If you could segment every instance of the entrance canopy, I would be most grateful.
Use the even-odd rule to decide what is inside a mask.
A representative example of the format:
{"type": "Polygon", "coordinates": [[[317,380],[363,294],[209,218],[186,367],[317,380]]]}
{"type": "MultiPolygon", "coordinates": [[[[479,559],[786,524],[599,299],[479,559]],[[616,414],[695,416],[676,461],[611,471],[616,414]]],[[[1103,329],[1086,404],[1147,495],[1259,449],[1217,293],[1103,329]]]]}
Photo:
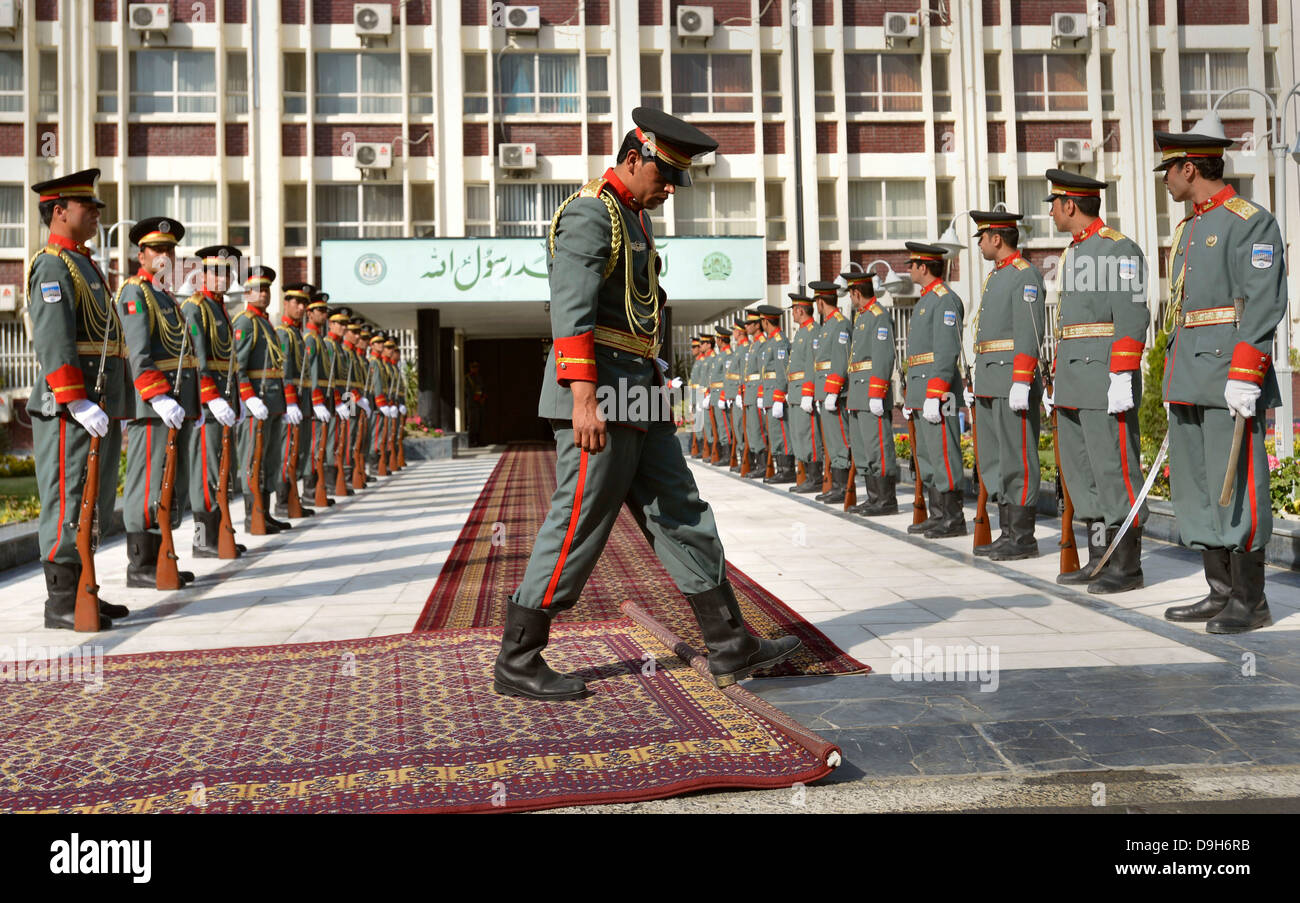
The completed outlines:
{"type": "MultiPolygon", "coordinates": [[[[438,308],[441,327],[457,327],[474,338],[549,335],[546,238],[469,238],[325,240],[322,244],[322,288],[330,294],[331,305],[350,305],[388,328],[415,329],[418,308],[438,308]]],[[[763,237],[665,237],[655,243],[664,263],[659,279],[667,292],[675,326],[710,322],[727,311],[763,299],[766,294],[766,257],[763,237]]]]}

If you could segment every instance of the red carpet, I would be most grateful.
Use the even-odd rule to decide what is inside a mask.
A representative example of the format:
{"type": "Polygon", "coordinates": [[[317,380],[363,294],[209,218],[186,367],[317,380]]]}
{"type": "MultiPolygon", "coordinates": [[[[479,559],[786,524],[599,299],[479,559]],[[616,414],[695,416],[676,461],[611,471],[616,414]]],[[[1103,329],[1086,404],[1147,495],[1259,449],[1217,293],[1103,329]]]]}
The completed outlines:
{"type": "Polygon", "coordinates": [[[618,621],[555,626],[547,656],[558,668],[583,675],[593,692],[586,700],[549,704],[497,696],[490,685],[500,632],[489,629],[451,630],[335,642],[106,657],[98,693],[79,682],[15,681],[4,685],[0,729],[0,810],[91,813],[510,811],[654,799],[706,788],[786,787],[818,780],[839,763],[839,750],[739,687],[715,688],[702,658],[632,605],[618,621]]]}
{"type": "MultiPolygon", "coordinates": [[[[414,629],[420,631],[503,625],[507,597],[518,585],[556,485],[554,445],[533,443],[512,445],[501,458],[479,496],[414,629]]],[[[622,510],[605,549],[576,607],[558,616],[559,623],[617,619],[622,602],[634,599],[650,616],[697,649],[705,648],[690,608],[655,555],[627,509],[622,510]]],[[[740,571],[728,564],[727,573],[752,632],[769,638],[789,634],[800,637],[804,648],[794,657],[764,675],[785,676],[861,673],[870,669],[842,651],[821,632],[740,571]]]]}

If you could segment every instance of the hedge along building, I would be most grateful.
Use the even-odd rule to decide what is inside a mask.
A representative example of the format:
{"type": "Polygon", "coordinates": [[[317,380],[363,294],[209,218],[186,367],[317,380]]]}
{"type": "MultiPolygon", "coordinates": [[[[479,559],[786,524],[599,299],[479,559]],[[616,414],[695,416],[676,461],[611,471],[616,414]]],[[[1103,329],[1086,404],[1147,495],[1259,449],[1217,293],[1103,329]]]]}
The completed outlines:
{"type": "MultiPolygon", "coordinates": [[[[1057,164],[1057,138],[1089,142],[1076,168],[1108,182],[1105,218],[1144,247],[1162,281],[1150,288],[1152,305],[1165,296],[1164,269],[1172,227],[1182,216],[1150,170],[1157,158],[1152,131],[1190,126],[1228,89],[1250,84],[1279,100],[1297,78],[1294,3],[1274,0],[1107,0],[935,0],[937,13],[897,22],[893,0],[532,0],[538,15],[517,24],[492,0],[354,3],[342,0],[160,0],[168,15],[139,24],[130,0],[26,0],[12,23],[0,22],[0,303],[24,304],[24,265],[45,238],[26,186],[61,172],[100,166],[106,223],[162,212],[190,226],[183,252],[221,240],[241,245],[280,271],[282,283],[307,278],[344,300],[328,280],[324,249],[331,239],[542,237],[559,200],[607,167],[635,105],[656,105],[695,122],[722,142],[715,162],[656,216],[656,232],[667,241],[710,235],[762,236],[759,300],[781,305],[795,285],[880,258],[900,267],[905,239],[936,239],[958,213],[1004,202],[1031,217],[1027,256],[1045,268],[1065,244],[1044,215],[1042,173],[1057,164]],[[533,169],[503,169],[503,146],[532,144],[537,157],[533,169]],[[365,144],[388,148],[391,165],[362,172],[355,161],[365,144]],[[1083,16],[1075,37],[1053,36],[1055,15],[1083,16]]],[[[1276,156],[1233,150],[1227,173],[1239,191],[1272,209],[1276,156]]],[[[15,313],[0,312],[0,370],[11,393],[30,382],[30,351],[15,313]]],[[[1269,123],[1263,100],[1238,93],[1219,106],[1227,132],[1261,151],[1269,123]]],[[[423,302],[439,311],[439,348],[475,341],[469,305],[453,306],[452,297],[423,302]]],[[[955,283],[972,311],[986,268],[970,242],[957,260],[955,283]]],[[[1288,221],[1300,229],[1300,172],[1288,161],[1288,221]]],[[[695,315],[684,305],[674,310],[679,354],[695,315]]],[[[395,324],[416,330],[418,304],[403,301],[395,324]]],[[[433,419],[453,427],[460,392],[433,419]]],[[[113,235],[116,266],[130,251],[122,228],[113,235]]],[[[455,385],[462,360],[434,366],[455,385]]],[[[546,334],[536,304],[533,339],[546,334]]],[[[428,340],[418,349],[428,368],[433,351],[428,340]]],[[[1284,131],[1298,131],[1295,102],[1284,131]]]]}

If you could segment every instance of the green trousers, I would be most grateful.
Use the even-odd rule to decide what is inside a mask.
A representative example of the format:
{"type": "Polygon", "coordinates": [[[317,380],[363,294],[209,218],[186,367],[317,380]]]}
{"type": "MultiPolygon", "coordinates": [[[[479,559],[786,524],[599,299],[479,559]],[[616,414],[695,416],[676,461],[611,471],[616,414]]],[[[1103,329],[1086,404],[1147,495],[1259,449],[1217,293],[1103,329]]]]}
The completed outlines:
{"type": "Polygon", "coordinates": [[[793,452],[797,459],[807,464],[814,464],[822,460],[821,443],[821,432],[818,415],[815,408],[812,414],[803,411],[800,405],[801,398],[796,397],[794,401],[788,404],[786,420],[793,448],[793,452]]]}
{"type": "Polygon", "coordinates": [[[767,411],[767,431],[773,455],[794,455],[794,447],[790,427],[791,414],[788,407],[784,410],[782,418],[777,418],[771,415],[770,405],[767,411]]]}
{"type": "Polygon", "coordinates": [[[1012,411],[1005,397],[977,397],[975,411],[975,454],[980,478],[989,495],[989,501],[1020,507],[1033,507],[1037,504],[1041,483],[1041,468],[1038,453],[1038,443],[1041,425],[1039,392],[1031,389],[1030,406],[1027,412],[1012,411]]]}
{"type": "MultiPolygon", "coordinates": [[[[262,492],[269,492],[275,488],[275,481],[280,465],[280,444],[276,441],[277,423],[283,419],[278,415],[270,415],[262,422],[262,449],[260,473],[260,487],[262,492]]],[[[250,480],[255,456],[257,420],[250,416],[243,423],[235,426],[238,449],[240,484],[242,493],[251,493],[250,480]]]]}
{"type": "Polygon", "coordinates": [[[574,447],[570,421],[553,421],[557,450],[557,485],[548,513],[534,543],[522,581],[511,599],[523,607],[563,610],[575,605],[606,543],[621,509],[625,503],[681,593],[694,594],[716,588],[725,578],[725,556],[710,507],[701,500],[671,423],[651,423],[646,431],[618,425],[608,427],[606,449],[593,455],[574,447]]]}
{"type": "Polygon", "coordinates": [[[1231,503],[1227,508],[1218,504],[1225,476],[1236,421],[1227,409],[1172,403],[1169,414],[1169,467],[1172,501],[1182,544],[1198,549],[1225,549],[1240,553],[1262,549],[1272,535],[1270,484],[1263,417],[1250,418],[1244,430],[1231,503]]]}
{"type": "Polygon", "coordinates": [[[849,430],[855,466],[858,473],[864,476],[885,476],[896,480],[900,474],[894,447],[892,421],[892,410],[887,409],[885,416],[878,417],[867,410],[849,411],[849,430]]]}
{"type": "MultiPolygon", "coordinates": [[[[187,458],[190,476],[189,485],[189,502],[192,511],[200,513],[218,510],[217,494],[219,481],[223,427],[213,418],[208,416],[202,425],[191,430],[188,439],[187,458]]],[[[240,473],[239,456],[236,443],[232,441],[232,457],[230,474],[234,475],[240,473]]]]}
{"type": "MultiPolygon", "coordinates": [[[[1076,519],[1102,520],[1109,527],[1116,527],[1123,523],[1143,483],[1141,467],[1137,405],[1121,415],[1112,415],[1103,410],[1056,408],[1062,478],[1073,502],[1076,519]]],[[[1138,525],[1145,523],[1147,511],[1145,503],[1137,518],[1138,525]]]]}
{"type": "MultiPolygon", "coordinates": [[[[127,463],[124,493],[124,520],[126,533],[150,532],[158,533],[157,509],[166,459],[169,429],[159,418],[130,420],[126,427],[127,463]]],[[[177,431],[175,481],[173,493],[171,525],[173,529],[179,527],[189,488],[190,474],[186,451],[192,441],[191,436],[195,428],[195,421],[186,419],[177,431]]]]}
{"type": "Polygon", "coordinates": [[[766,411],[758,409],[756,402],[747,400],[745,415],[745,433],[750,453],[765,453],[767,448],[765,432],[763,428],[763,422],[767,417],[766,411]]]}
{"type": "MultiPolygon", "coordinates": [[[[67,564],[78,563],[76,539],[91,436],[82,426],[69,416],[46,416],[29,411],[31,417],[36,478],[40,507],[38,522],[38,542],[42,560],[67,564]]],[[[122,437],[121,421],[113,420],[99,447],[99,486],[96,512],[102,528],[109,524],[115,504],[122,437]]]]}
{"type": "Polygon", "coordinates": [[[850,444],[847,417],[842,400],[838,400],[837,408],[833,412],[825,410],[824,401],[819,407],[820,439],[823,443],[825,451],[829,456],[832,469],[846,469],[849,465],[850,444]]]}
{"type": "Polygon", "coordinates": [[[273,488],[280,499],[287,499],[289,483],[298,481],[300,460],[305,457],[304,450],[305,446],[300,441],[296,459],[292,457],[294,436],[299,433],[301,426],[292,424],[283,417],[273,417],[268,419],[274,424],[270,431],[274,434],[279,464],[273,477],[273,481],[268,488],[273,488]]]}
{"type": "Polygon", "coordinates": [[[916,455],[923,483],[940,491],[954,491],[960,486],[963,475],[963,465],[959,442],[960,425],[956,414],[943,416],[939,423],[933,424],[923,418],[920,409],[915,409],[912,416],[916,423],[917,448],[916,455]]]}

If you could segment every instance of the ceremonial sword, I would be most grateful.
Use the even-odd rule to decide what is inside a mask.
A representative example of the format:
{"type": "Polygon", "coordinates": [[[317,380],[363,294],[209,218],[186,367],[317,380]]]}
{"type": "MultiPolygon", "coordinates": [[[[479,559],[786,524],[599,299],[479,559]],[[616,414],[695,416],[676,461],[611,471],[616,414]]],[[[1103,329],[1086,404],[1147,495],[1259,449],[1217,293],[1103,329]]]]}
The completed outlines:
{"type": "Polygon", "coordinates": [[[1091,576],[1094,580],[1101,573],[1102,569],[1112,555],[1120,541],[1130,527],[1151,489],[1167,454],[1169,443],[1169,435],[1167,431],[1164,439],[1157,453],[1146,480],[1129,512],[1091,576]]]}

